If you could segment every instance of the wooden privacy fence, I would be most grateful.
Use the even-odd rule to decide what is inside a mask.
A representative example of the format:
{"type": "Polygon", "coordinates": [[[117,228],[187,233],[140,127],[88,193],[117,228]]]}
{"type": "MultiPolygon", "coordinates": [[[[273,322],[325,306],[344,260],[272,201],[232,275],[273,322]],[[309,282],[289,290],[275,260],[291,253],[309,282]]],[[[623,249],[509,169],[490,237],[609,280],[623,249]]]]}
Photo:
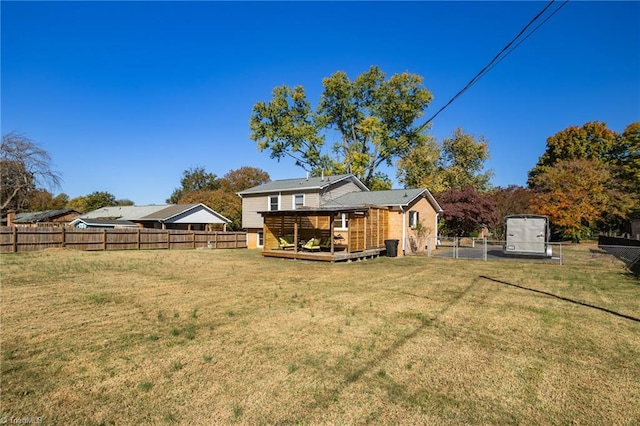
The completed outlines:
{"type": "Polygon", "coordinates": [[[193,231],[181,230],[163,230],[139,228],[101,229],[48,228],[13,227],[1,226],[0,231],[0,253],[32,252],[52,248],[68,248],[80,250],[135,250],[158,249],[193,249],[202,248],[221,249],[246,248],[246,232],[193,231]]]}

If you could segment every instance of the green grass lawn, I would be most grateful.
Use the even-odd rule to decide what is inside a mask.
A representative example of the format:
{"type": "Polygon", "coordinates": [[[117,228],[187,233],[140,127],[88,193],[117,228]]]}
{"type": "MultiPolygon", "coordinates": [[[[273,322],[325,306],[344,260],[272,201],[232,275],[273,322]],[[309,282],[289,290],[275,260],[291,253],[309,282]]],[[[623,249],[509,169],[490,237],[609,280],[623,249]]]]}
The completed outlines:
{"type": "Polygon", "coordinates": [[[631,425],[640,423],[640,322],[525,289],[539,290],[640,319],[640,280],[626,274],[620,262],[582,247],[565,248],[563,266],[520,262],[489,262],[418,257],[384,258],[360,262],[336,264],[261,258],[259,251],[225,250],[87,252],[52,250],[39,253],[1,256],[1,419],[42,418],[44,424],[426,424],[604,424],[631,425]],[[512,283],[526,288],[513,287],[496,281],[512,283]]]}

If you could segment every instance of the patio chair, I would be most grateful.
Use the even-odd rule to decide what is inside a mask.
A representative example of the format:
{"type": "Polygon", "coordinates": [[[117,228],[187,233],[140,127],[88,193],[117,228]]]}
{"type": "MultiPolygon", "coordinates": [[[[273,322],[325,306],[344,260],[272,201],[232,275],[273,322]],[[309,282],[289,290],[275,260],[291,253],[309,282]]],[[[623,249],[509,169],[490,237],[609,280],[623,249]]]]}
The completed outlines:
{"type": "Polygon", "coordinates": [[[330,237],[324,237],[320,239],[320,243],[319,245],[321,250],[330,250],[331,248],[331,241],[330,237]]]}
{"type": "Polygon", "coordinates": [[[302,248],[303,250],[316,251],[320,251],[320,240],[316,238],[311,238],[308,242],[303,245],[302,248]]]}
{"type": "Polygon", "coordinates": [[[282,250],[290,249],[294,249],[295,245],[292,237],[279,237],[278,242],[279,240],[279,245],[282,250]]]}

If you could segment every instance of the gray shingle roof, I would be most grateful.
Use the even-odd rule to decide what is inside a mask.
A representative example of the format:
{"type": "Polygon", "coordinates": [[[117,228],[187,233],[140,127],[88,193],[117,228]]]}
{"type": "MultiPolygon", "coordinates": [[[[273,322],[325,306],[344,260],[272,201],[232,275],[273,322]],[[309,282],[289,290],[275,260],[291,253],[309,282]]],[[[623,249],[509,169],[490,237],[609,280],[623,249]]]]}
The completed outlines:
{"type": "Polygon", "coordinates": [[[363,191],[369,191],[366,187],[358,178],[351,174],[345,174],[341,175],[336,175],[320,177],[298,178],[271,181],[255,187],[247,189],[238,193],[239,195],[243,195],[280,192],[284,191],[315,190],[320,190],[338,182],[348,179],[352,179],[357,185],[361,187],[363,191]]]}
{"type": "Polygon", "coordinates": [[[179,204],[164,206],[165,208],[159,210],[149,214],[143,217],[142,219],[147,220],[164,220],[168,219],[195,207],[200,205],[196,203],[194,204],[179,204]]]}
{"type": "Polygon", "coordinates": [[[123,220],[96,219],[76,218],[72,223],[82,222],[90,226],[98,226],[109,227],[114,226],[137,227],[137,225],[131,221],[123,220]]]}
{"type": "MultiPolygon", "coordinates": [[[[133,221],[165,221],[200,206],[202,204],[175,204],[136,206],[122,206],[104,207],[79,216],[84,219],[117,219],[133,221]]],[[[222,221],[228,223],[231,221],[203,204],[203,207],[222,221]]]]}
{"type": "Polygon", "coordinates": [[[15,223],[32,223],[46,221],[56,218],[56,217],[65,215],[72,212],[78,212],[73,209],[62,209],[60,210],[50,210],[34,212],[28,212],[18,213],[13,221],[15,223]]]}
{"type": "Polygon", "coordinates": [[[144,206],[120,206],[104,207],[84,214],[80,217],[87,219],[112,219],[135,220],[140,220],[144,217],[167,208],[169,205],[148,205],[144,206]]]}
{"type": "Polygon", "coordinates": [[[420,196],[425,195],[436,211],[443,211],[427,189],[421,188],[417,189],[403,189],[363,192],[353,192],[345,194],[337,198],[324,203],[322,207],[353,206],[371,205],[386,206],[407,206],[420,196]]]}

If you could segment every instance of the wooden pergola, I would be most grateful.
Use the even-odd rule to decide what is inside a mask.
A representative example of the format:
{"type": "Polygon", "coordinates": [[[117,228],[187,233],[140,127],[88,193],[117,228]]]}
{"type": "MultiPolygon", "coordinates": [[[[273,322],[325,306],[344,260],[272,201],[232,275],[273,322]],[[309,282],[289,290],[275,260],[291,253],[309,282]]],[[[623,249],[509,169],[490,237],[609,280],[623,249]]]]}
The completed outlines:
{"type": "Polygon", "coordinates": [[[371,206],[354,207],[306,208],[295,210],[285,210],[260,212],[264,220],[264,243],[263,256],[310,259],[336,261],[378,255],[386,249],[384,241],[388,238],[389,216],[389,211],[387,207],[371,206]],[[312,238],[328,241],[327,245],[319,252],[311,253],[302,249],[302,244],[312,238]],[[282,237],[287,237],[294,242],[291,250],[282,250],[278,240],[282,237]],[[336,222],[341,219],[343,214],[348,217],[348,229],[336,231],[336,222]]]}

